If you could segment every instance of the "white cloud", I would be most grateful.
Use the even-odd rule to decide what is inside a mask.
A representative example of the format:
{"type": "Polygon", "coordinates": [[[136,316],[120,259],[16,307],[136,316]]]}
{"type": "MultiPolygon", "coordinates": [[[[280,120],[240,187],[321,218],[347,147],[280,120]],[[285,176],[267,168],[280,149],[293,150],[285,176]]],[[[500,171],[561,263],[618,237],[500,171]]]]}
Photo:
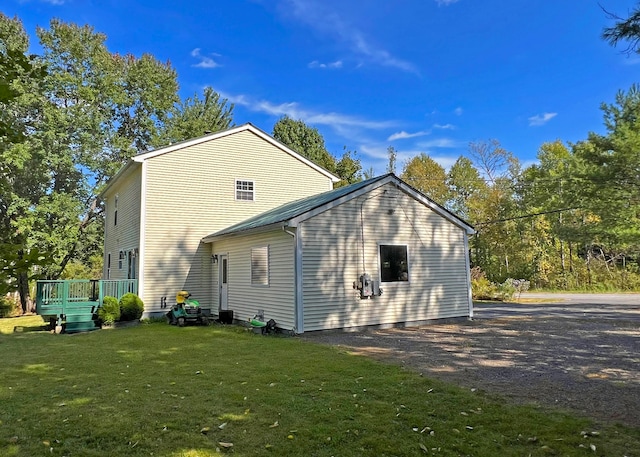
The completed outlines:
{"type": "Polygon", "coordinates": [[[439,7],[440,6],[448,6],[452,4],[456,3],[460,0],[435,0],[439,7]]]}
{"type": "Polygon", "coordinates": [[[399,139],[405,139],[418,137],[428,135],[431,133],[428,131],[421,131],[413,133],[411,133],[404,131],[400,131],[402,132],[397,132],[391,135],[387,138],[387,141],[393,141],[399,139]]]}
{"type": "MultiPolygon", "coordinates": [[[[191,51],[190,55],[200,60],[199,63],[192,65],[192,67],[201,68],[205,68],[207,69],[219,67],[222,65],[218,63],[212,58],[207,56],[200,55],[201,48],[196,48],[191,51]]],[[[221,56],[218,54],[210,54],[216,56],[221,56]]]]}
{"type": "Polygon", "coordinates": [[[448,124],[441,125],[443,124],[437,124],[437,123],[433,125],[433,128],[437,129],[446,130],[455,130],[456,127],[452,124],[448,123],[448,124]]]}
{"type": "Polygon", "coordinates": [[[325,35],[330,37],[347,45],[357,58],[363,59],[368,63],[397,68],[407,72],[419,74],[417,68],[411,63],[393,56],[390,52],[369,42],[367,38],[352,24],[345,22],[343,18],[327,7],[325,3],[312,0],[283,0],[281,9],[283,13],[291,15],[297,20],[325,35]]]}
{"type": "Polygon", "coordinates": [[[454,114],[458,116],[461,116],[463,113],[463,108],[459,107],[458,107],[454,110],[454,114]]]}
{"type": "Polygon", "coordinates": [[[462,146],[463,144],[459,141],[454,140],[449,138],[442,138],[438,139],[435,139],[418,143],[418,147],[426,149],[437,148],[457,148],[462,146]]]}
{"type": "MultiPolygon", "coordinates": [[[[430,158],[439,164],[447,171],[457,160],[459,156],[434,155],[419,149],[413,149],[411,150],[396,150],[397,154],[396,161],[396,174],[401,174],[404,166],[408,161],[423,153],[428,154],[430,158]]],[[[358,149],[359,153],[365,156],[369,159],[366,163],[370,163],[373,167],[377,174],[385,173],[388,165],[388,153],[387,146],[380,144],[372,143],[374,144],[361,144],[358,149]]],[[[368,168],[366,165],[362,168],[368,168]]]]}
{"type": "Polygon", "coordinates": [[[319,61],[315,60],[308,64],[308,68],[313,68],[313,69],[317,68],[324,69],[337,69],[342,68],[343,64],[342,60],[338,60],[334,62],[326,63],[320,63],[319,61]]]}
{"type": "Polygon", "coordinates": [[[232,103],[243,106],[252,111],[260,112],[279,117],[286,115],[294,119],[300,119],[309,124],[327,125],[337,130],[346,127],[355,127],[374,130],[390,128],[394,126],[396,122],[390,121],[374,121],[357,117],[334,112],[322,113],[302,108],[297,102],[290,102],[277,104],[266,100],[254,100],[247,96],[242,94],[238,95],[231,95],[220,93],[222,97],[226,98],[232,103]]]}
{"type": "Polygon", "coordinates": [[[541,126],[545,124],[550,120],[556,116],[557,116],[557,113],[548,113],[544,112],[546,113],[536,115],[528,118],[529,124],[529,126],[541,126]]]}

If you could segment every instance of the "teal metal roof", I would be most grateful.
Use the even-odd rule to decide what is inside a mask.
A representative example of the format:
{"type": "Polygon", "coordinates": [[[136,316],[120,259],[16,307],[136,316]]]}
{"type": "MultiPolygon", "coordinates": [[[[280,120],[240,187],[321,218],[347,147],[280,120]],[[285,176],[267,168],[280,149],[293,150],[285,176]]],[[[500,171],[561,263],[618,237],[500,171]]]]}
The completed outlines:
{"type": "Polygon", "coordinates": [[[329,203],[335,200],[348,195],[381,180],[387,178],[389,174],[381,176],[350,185],[298,200],[288,203],[221,230],[205,237],[205,240],[216,237],[233,234],[284,222],[329,203]]]}

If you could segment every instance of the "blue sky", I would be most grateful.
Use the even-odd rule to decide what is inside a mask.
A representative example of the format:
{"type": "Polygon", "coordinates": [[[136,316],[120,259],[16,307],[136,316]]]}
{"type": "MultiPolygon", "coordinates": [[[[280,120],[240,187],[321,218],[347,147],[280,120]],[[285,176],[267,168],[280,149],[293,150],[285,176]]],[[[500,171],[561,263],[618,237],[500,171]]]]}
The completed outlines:
{"type": "MultiPolygon", "coordinates": [[[[468,143],[496,139],[526,165],[534,161],[540,145],[548,141],[575,142],[585,138],[589,131],[604,132],[600,103],[613,103],[617,90],[630,88],[640,70],[640,58],[622,53],[623,48],[612,48],[599,37],[604,26],[613,24],[593,0],[360,0],[239,0],[233,1],[5,0],[0,10],[6,15],[19,17],[32,38],[33,51],[37,52],[36,26],[48,27],[51,17],[92,26],[107,36],[107,45],[111,52],[153,55],[172,64],[178,73],[181,95],[187,98],[208,85],[235,104],[235,124],[250,122],[271,134],[274,123],[285,114],[319,129],[330,152],[340,157],[344,146],[357,152],[364,169],[372,167],[378,175],[386,170],[388,145],[398,150],[398,173],[406,159],[424,152],[446,167],[468,152],[468,143]]],[[[624,17],[637,2],[631,0],[600,0],[601,6],[624,17]]]]}

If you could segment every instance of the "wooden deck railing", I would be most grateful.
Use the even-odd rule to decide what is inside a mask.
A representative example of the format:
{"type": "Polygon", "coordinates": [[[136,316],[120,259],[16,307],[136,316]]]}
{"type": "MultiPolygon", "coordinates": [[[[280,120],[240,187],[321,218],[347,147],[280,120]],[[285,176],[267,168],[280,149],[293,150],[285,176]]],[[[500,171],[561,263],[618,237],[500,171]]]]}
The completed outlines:
{"type": "Polygon", "coordinates": [[[138,290],[138,282],[135,278],[130,280],[45,280],[37,282],[36,301],[36,309],[37,313],[47,319],[54,319],[59,322],[63,320],[67,320],[69,316],[74,316],[73,319],[89,319],[101,304],[105,296],[112,296],[119,299],[125,294],[130,292],[136,294],[138,290]]]}

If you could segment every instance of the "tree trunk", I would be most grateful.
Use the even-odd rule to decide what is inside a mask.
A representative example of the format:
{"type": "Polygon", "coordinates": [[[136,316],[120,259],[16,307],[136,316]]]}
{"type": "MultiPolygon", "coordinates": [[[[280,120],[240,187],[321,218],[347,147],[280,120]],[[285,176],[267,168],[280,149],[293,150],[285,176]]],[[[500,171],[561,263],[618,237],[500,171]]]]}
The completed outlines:
{"type": "Polygon", "coordinates": [[[25,314],[31,311],[31,306],[32,304],[29,292],[28,276],[26,272],[20,272],[18,275],[18,289],[22,313],[25,314]]]}

